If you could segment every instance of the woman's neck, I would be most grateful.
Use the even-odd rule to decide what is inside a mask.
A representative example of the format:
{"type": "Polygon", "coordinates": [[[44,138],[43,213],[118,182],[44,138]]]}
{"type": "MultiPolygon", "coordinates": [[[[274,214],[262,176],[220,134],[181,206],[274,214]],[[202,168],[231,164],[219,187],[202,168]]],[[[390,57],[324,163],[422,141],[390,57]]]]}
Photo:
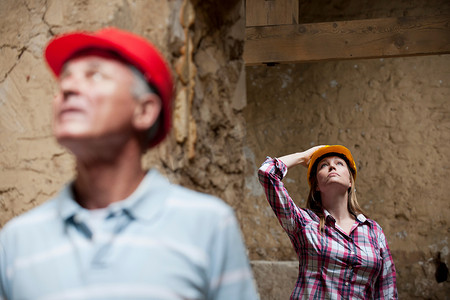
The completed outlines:
{"type": "Polygon", "coordinates": [[[346,193],[332,194],[333,195],[321,193],[321,198],[323,207],[335,218],[338,223],[345,221],[345,220],[354,219],[352,215],[348,210],[348,192],[344,192],[346,193]]]}

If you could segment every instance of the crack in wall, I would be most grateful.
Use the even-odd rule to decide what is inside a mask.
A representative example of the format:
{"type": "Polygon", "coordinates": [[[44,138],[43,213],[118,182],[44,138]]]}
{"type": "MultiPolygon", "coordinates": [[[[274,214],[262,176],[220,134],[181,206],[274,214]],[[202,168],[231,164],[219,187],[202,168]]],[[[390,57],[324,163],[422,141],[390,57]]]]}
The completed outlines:
{"type": "Polygon", "coordinates": [[[14,45],[5,44],[0,46],[0,51],[4,50],[6,48],[13,50],[17,50],[17,58],[12,66],[4,72],[4,75],[0,79],[0,83],[3,83],[6,79],[11,73],[18,64],[22,56],[26,49],[27,48],[23,47],[20,48],[14,45]]]}

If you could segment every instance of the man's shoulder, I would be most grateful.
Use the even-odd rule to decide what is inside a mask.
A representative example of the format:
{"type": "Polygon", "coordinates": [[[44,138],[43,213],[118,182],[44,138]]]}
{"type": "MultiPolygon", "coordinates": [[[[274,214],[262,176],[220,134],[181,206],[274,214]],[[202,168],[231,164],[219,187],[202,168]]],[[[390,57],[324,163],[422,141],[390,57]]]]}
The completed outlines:
{"type": "Polygon", "coordinates": [[[171,207],[176,209],[187,210],[195,210],[201,213],[208,212],[208,213],[227,214],[231,213],[233,211],[230,205],[223,200],[216,196],[206,193],[198,191],[185,187],[178,185],[173,185],[172,193],[171,193],[167,200],[167,204],[171,207]]]}
{"type": "Polygon", "coordinates": [[[56,204],[56,200],[53,198],[19,215],[14,217],[5,224],[1,230],[2,233],[9,232],[16,232],[22,229],[28,230],[31,228],[35,228],[41,224],[45,223],[54,219],[57,215],[56,204]]]}
{"type": "Polygon", "coordinates": [[[217,196],[204,192],[195,190],[185,186],[171,182],[156,169],[150,169],[146,178],[147,182],[143,182],[143,184],[149,184],[153,187],[149,190],[144,190],[144,192],[150,192],[151,194],[165,199],[166,204],[173,207],[182,209],[197,208],[201,210],[205,209],[221,211],[226,211],[231,209],[230,206],[217,196]]]}

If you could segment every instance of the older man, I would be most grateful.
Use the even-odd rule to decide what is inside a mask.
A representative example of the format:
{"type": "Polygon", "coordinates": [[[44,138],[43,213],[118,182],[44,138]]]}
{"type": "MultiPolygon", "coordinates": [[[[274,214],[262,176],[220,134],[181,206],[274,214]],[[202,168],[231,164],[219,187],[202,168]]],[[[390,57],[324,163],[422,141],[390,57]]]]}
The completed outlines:
{"type": "Polygon", "coordinates": [[[64,187],[56,197],[9,222],[0,233],[0,299],[217,299],[232,300],[257,298],[253,279],[237,222],[232,209],[219,199],[171,184],[155,170],[145,171],[141,165],[141,157],[147,149],[158,144],[168,133],[171,120],[172,79],[166,63],[155,47],[139,36],[112,27],[95,32],[74,32],[57,37],[50,42],[45,51],[45,57],[58,82],[60,90],[53,102],[53,131],[57,141],[75,155],[77,177],[64,187]]]}

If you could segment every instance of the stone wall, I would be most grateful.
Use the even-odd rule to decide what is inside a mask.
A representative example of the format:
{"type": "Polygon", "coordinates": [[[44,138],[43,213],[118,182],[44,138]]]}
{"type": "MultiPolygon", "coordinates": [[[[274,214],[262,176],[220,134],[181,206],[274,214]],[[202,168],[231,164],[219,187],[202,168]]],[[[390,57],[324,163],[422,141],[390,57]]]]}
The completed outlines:
{"type": "MultiPolygon", "coordinates": [[[[398,272],[398,288],[401,299],[450,299],[450,286],[448,276],[449,257],[450,207],[447,189],[450,175],[450,157],[447,150],[450,146],[450,55],[401,58],[375,59],[265,66],[247,67],[247,105],[244,111],[247,131],[244,149],[247,158],[245,204],[241,210],[244,232],[261,291],[264,287],[263,299],[279,299],[278,281],[267,275],[269,269],[290,283],[291,291],[297,278],[292,276],[297,260],[291,244],[268,204],[255,174],[266,156],[281,156],[321,144],[343,144],[350,148],[355,157],[358,169],[357,192],[359,201],[370,217],[378,221],[385,231],[398,272]]],[[[448,1],[433,1],[428,3],[417,1],[302,1],[300,17],[306,22],[414,15],[436,15],[450,11],[448,1]]],[[[305,206],[308,190],[305,168],[298,167],[289,172],[285,183],[291,195],[299,206],[305,206]]]]}

